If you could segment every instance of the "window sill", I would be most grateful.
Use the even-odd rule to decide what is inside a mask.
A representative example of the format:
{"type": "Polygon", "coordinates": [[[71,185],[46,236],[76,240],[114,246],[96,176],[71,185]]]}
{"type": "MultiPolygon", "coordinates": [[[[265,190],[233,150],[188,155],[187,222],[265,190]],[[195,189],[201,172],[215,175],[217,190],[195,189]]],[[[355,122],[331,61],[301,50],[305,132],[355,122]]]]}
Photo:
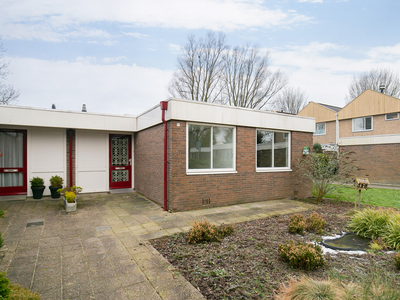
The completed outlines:
{"type": "Polygon", "coordinates": [[[325,133],[321,134],[313,134],[313,136],[322,136],[327,134],[325,133]]]}
{"type": "Polygon", "coordinates": [[[288,168],[258,168],[257,167],[256,172],[289,172],[293,170],[289,168],[288,168]]]}
{"type": "Polygon", "coordinates": [[[369,129],[365,130],[360,130],[354,131],[356,130],[351,131],[354,133],[361,132],[366,132],[373,131],[373,129],[369,129]]]}
{"type": "Polygon", "coordinates": [[[209,170],[205,171],[188,171],[187,169],[186,174],[187,175],[206,175],[229,174],[234,174],[238,172],[236,170],[222,171],[213,171],[209,170]]]}

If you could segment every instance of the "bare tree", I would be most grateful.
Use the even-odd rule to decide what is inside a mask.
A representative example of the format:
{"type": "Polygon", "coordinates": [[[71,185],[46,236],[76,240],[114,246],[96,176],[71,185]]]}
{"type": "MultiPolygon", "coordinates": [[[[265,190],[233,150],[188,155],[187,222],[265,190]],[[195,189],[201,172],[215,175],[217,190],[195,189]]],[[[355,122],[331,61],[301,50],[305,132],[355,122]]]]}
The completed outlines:
{"type": "Polygon", "coordinates": [[[8,69],[8,61],[7,63],[4,59],[3,52],[4,54],[5,50],[2,43],[0,38],[0,105],[7,105],[14,104],[18,101],[17,99],[20,95],[19,91],[15,90],[12,85],[8,85],[3,82],[7,77],[10,73],[8,69]]]}
{"type": "Polygon", "coordinates": [[[354,76],[348,90],[348,95],[346,95],[346,103],[349,103],[365,91],[365,90],[369,89],[380,92],[380,85],[386,85],[384,92],[385,94],[396,98],[400,98],[400,78],[398,74],[394,72],[389,69],[371,69],[370,71],[359,74],[354,76]]]}
{"type": "Polygon", "coordinates": [[[225,35],[221,33],[217,36],[213,32],[208,32],[206,38],[197,40],[193,35],[188,37],[188,42],[185,46],[182,54],[178,59],[178,68],[173,77],[169,87],[169,91],[172,96],[198,101],[209,102],[216,102],[221,96],[221,88],[220,79],[223,67],[221,55],[228,47],[225,42],[225,35]]]}
{"type": "Polygon", "coordinates": [[[273,72],[269,71],[269,64],[268,53],[261,53],[259,47],[239,46],[223,54],[224,68],[222,75],[223,88],[223,100],[228,104],[233,106],[257,109],[262,109],[269,101],[275,95],[287,84],[287,78],[281,71],[273,72]]]}
{"type": "Polygon", "coordinates": [[[272,108],[277,111],[281,111],[286,113],[297,114],[304,108],[307,103],[308,97],[305,92],[299,88],[289,87],[284,89],[279,93],[272,103],[272,108]]]}

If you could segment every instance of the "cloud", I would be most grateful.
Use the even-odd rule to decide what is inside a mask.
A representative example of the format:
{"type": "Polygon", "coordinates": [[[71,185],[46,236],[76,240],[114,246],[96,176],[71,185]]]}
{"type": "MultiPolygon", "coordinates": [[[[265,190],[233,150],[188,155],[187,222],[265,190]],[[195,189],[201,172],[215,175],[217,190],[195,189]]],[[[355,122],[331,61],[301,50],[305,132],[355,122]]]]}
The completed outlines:
{"type": "Polygon", "coordinates": [[[131,36],[137,38],[144,38],[150,36],[148,35],[147,35],[135,32],[123,32],[124,35],[131,36]]]}
{"type": "Polygon", "coordinates": [[[334,44],[314,42],[303,46],[288,46],[285,48],[270,50],[271,65],[274,70],[278,68],[288,73],[291,85],[300,87],[305,90],[309,96],[310,101],[320,102],[339,106],[343,106],[345,102],[344,98],[352,78],[355,73],[367,71],[373,68],[386,68],[394,70],[400,69],[400,44],[390,47],[376,47],[360,54],[358,58],[345,58],[342,51],[348,51],[354,53],[354,49],[334,44]],[[388,60],[383,57],[383,53],[392,56],[396,55],[397,60],[388,60]]]}
{"type": "MultiPolygon", "coordinates": [[[[172,0],[168,1],[162,0],[135,0],[131,1],[121,0],[99,2],[95,0],[80,1],[76,0],[65,1],[39,0],[33,2],[28,0],[2,0],[0,6],[0,33],[4,38],[29,39],[40,39],[48,41],[58,41],[75,37],[95,37],[103,38],[112,35],[104,30],[96,31],[98,27],[107,23],[114,23],[120,26],[151,27],[170,28],[203,29],[226,31],[254,28],[267,28],[290,25],[309,21],[310,17],[291,11],[285,11],[274,8],[268,8],[264,1],[254,0],[172,0]]],[[[133,33],[137,37],[144,37],[139,34],[133,33]]]]}
{"type": "Polygon", "coordinates": [[[172,53],[176,54],[180,54],[181,52],[181,46],[179,45],[173,44],[169,44],[169,48],[172,53]]]}
{"type": "Polygon", "coordinates": [[[303,2],[316,3],[323,3],[323,0],[298,0],[298,2],[302,2],[305,3],[303,2]]]}
{"type": "MultiPolygon", "coordinates": [[[[10,62],[10,70],[13,74],[9,76],[8,82],[14,85],[21,93],[18,105],[46,108],[51,108],[52,103],[56,104],[57,109],[80,111],[83,103],[85,103],[89,112],[95,112],[117,114],[129,114],[136,115],[157,104],[168,97],[167,86],[172,75],[172,71],[166,71],[153,68],[144,68],[136,65],[108,64],[99,64],[94,57],[77,58],[75,62],[61,61],[52,61],[29,58],[18,58],[6,57],[10,62]]],[[[116,60],[125,58],[117,56],[116,60]]],[[[106,62],[113,58],[105,58],[106,62]]]]}

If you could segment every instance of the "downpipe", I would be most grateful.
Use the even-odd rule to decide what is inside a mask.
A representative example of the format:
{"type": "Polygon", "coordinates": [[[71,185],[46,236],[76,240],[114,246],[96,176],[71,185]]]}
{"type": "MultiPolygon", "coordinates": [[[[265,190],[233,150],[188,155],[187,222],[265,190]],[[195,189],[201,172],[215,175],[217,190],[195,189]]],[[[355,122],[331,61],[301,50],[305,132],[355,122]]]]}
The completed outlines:
{"type": "Polygon", "coordinates": [[[165,113],[168,108],[168,102],[166,101],[162,101],[161,100],[160,105],[162,112],[162,121],[164,124],[164,211],[167,211],[167,123],[165,119],[165,113]]]}

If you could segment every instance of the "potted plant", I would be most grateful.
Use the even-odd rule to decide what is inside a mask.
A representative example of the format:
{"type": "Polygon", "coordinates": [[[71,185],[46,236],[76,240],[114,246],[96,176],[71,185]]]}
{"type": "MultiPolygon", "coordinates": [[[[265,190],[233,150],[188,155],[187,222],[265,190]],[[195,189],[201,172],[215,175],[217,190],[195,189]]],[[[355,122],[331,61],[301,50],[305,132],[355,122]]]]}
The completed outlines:
{"type": "Polygon", "coordinates": [[[63,179],[63,178],[57,175],[50,177],[50,184],[49,188],[51,193],[51,196],[53,199],[60,198],[60,192],[59,194],[58,190],[62,189],[63,179]]]}
{"type": "Polygon", "coordinates": [[[33,199],[41,199],[45,188],[43,179],[39,177],[32,177],[34,178],[30,180],[32,192],[33,194],[33,199]]]}
{"type": "Polygon", "coordinates": [[[59,189],[58,192],[63,195],[64,199],[64,207],[67,213],[70,212],[76,211],[77,207],[77,205],[76,196],[82,191],[82,187],[73,186],[71,187],[66,187],[62,189],[59,189]]]}

